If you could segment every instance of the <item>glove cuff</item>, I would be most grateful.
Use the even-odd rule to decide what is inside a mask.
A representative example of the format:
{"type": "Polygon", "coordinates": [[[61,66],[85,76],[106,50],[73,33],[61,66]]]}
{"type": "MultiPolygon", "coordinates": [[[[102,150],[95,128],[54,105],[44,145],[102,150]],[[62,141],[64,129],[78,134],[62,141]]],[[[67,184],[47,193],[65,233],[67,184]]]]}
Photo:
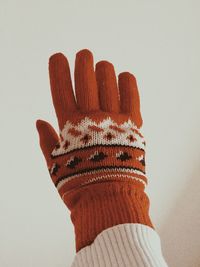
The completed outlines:
{"type": "Polygon", "coordinates": [[[98,234],[104,230],[115,225],[126,223],[139,223],[153,227],[149,214],[149,199],[144,190],[144,185],[137,181],[126,182],[118,181],[110,181],[108,182],[98,183],[85,186],[76,190],[67,193],[63,196],[63,200],[71,212],[71,219],[74,225],[76,242],[76,252],[92,243],[98,234]]]}

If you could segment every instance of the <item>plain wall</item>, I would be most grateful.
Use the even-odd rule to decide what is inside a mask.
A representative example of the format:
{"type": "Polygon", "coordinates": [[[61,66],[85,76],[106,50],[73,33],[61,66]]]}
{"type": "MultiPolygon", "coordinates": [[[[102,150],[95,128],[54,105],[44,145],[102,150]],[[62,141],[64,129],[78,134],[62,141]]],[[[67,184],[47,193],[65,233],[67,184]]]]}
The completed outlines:
{"type": "Polygon", "coordinates": [[[142,131],[146,138],[147,146],[146,158],[149,183],[147,191],[151,201],[151,217],[161,238],[163,253],[169,266],[196,267],[200,266],[200,128],[200,48],[200,15],[200,1],[191,0],[147,1],[143,0],[105,1],[71,1],[67,0],[51,1],[0,0],[0,102],[1,149],[0,224],[0,267],[44,267],[69,267],[75,255],[74,231],[69,212],[61,200],[49,176],[44,159],[39,147],[35,121],[39,118],[49,121],[58,129],[50,93],[48,70],[48,59],[54,52],[62,52],[68,57],[73,75],[75,54],[81,49],[88,48],[93,52],[95,62],[105,59],[113,62],[117,74],[123,71],[130,71],[136,76],[139,86],[144,124],[142,131]]]}

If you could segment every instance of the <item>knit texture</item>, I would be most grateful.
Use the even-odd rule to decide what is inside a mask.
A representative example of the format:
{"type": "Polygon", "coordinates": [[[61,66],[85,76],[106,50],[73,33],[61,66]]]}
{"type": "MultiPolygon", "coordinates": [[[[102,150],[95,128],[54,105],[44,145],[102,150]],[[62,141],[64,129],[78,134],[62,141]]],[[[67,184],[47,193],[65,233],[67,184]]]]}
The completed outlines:
{"type": "MultiPolygon", "coordinates": [[[[66,183],[78,176],[80,177],[87,176],[87,180],[84,179],[84,185],[93,178],[97,178],[97,174],[102,176],[104,173],[105,178],[113,177],[115,176],[109,175],[105,172],[115,173],[120,171],[119,175],[129,178],[139,180],[146,185],[147,181],[145,174],[145,154],[144,150],[145,146],[145,141],[138,129],[130,119],[120,124],[117,123],[119,116],[113,120],[115,116],[111,114],[112,117],[105,117],[106,115],[100,113],[95,115],[97,118],[102,115],[102,121],[93,120],[88,117],[83,118],[79,123],[73,123],[68,120],[60,134],[61,138],[59,142],[51,154],[52,160],[53,158],[50,168],[50,174],[54,177],[59,177],[55,182],[58,189],[64,184],[64,179],[66,183]]],[[[81,180],[78,180],[80,186],[81,180]]]]}
{"type": "Polygon", "coordinates": [[[145,140],[141,130],[142,122],[139,94],[135,77],[129,73],[120,73],[117,83],[113,65],[105,61],[97,63],[94,71],[92,54],[87,49],[77,53],[75,65],[75,84],[76,100],[73,92],[68,63],[66,58],[61,54],[57,54],[51,57],[49,63],[49,69],[52,97],[58,120],[59,128],[59,137],[51,126],[47,122],[38,121],[37,126],[40,136],[40,144],[46,160],[48,169],[54,184],[60,196],[71,212],[71,218],[74,225],[76,240],[76,252],[92,243],[97,235],[107,228],[121,223],[141,223],[154,228],[149,217],[149,200],[144,191],[148,181],[145,170],[145,140]]]}
{"type": "Polygon", "coordinates": [[[116,224],[129,223],[131,222],[140,223],[153,227],[152,223],[149,216],[149,201],[148,197],[145,193],[143,184],[137,181],[112,181],[101,183],[94,183],[76,190],[66,195],[63,199],[71,211],[71,218],[75,227],[76,245],[76,250],[78,251],[85,246],[90,245],[98,234],[102,231],[116,224]]]}
{"type": "Polygon", "coordinates": [[[122,224],[114,226],[103,231],[96,237],[92,245],[86,247],[82,249],[77,253],[71,267],[108,267],[106,266],[121,267],[167,267],[167,264],[164,259],[162,254],[160,238],[156,231],[149,227],[141,224],[131,224],[122,224]]]}
{"type": "Polygon", "coordinates": [[[60,133],[60,138],[51,154],[51,160],[49,164],[49,171],[53,181],[63,201],[71,211],[71,217],[74,224],[76,237],[76,250],[78,251],[85,246],[92,243],[95,237],[103,230],[116,224],[128,222],[137,223],[143,223],[153,227],[148,214],[149,210],[149,201],[144,191],[147,182],[147,178],[145,174],[145,140],[139,130],[131,119],[123,115],[105,114],[100,111],[94,115],[88,115],[77,119],[75,114],[71,119],[66,122],[63,129],[60,133]],[[111,212],[111,217],[107,218],[111,212]]]}

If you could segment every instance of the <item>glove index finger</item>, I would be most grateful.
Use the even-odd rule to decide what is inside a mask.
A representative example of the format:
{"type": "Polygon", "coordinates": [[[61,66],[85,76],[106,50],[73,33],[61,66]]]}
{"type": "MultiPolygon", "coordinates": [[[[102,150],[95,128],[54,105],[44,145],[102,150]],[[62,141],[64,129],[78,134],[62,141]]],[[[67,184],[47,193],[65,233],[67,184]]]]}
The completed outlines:
{"type": "Polygon", "coordinates": [[[59,138],[56,132],[52,126],[47,122],[42,120],[37,120],[36,123],[36,127],[38,131],[39,135],[39,140],[41,149],[45,158],[47,162],[47,164],[49,163],[52,150],[54,149],[59,140],[59,138]]]}
{"type": "Polygon", "coordinates": [[[52,55],[49,60],[49,73],[51,90],[52,98],[57,117],[60,130],[62,130],[63,127],[67,119],[69,114],[77,110],[77,107],[73,90],[72,85],[70,70],[69,64],[67,58],[61,53],[57,53],[53,55],[52,55]]]}

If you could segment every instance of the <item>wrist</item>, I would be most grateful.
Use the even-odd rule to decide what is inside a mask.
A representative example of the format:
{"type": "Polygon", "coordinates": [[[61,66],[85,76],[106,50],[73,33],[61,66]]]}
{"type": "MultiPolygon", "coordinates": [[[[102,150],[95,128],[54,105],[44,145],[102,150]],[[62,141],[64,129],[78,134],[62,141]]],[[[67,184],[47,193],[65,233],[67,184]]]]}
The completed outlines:
{"type": "Polygon", "coordinates": [[[144,190],[144,185],[137,181],[127,181],[125,182],[121,181],[115,182],[110,181],[108,182],[98,183],[85,186],[64,195],[63,200],[71,212],[71,219],[74,225],[76,240],[76,251],[77,251],[86,246],[91,244],[99,233],[106,229],[115,225],[127,223],[139,223],[148,225],[154,229],[149,214],[149,199],[144,190]]]}

